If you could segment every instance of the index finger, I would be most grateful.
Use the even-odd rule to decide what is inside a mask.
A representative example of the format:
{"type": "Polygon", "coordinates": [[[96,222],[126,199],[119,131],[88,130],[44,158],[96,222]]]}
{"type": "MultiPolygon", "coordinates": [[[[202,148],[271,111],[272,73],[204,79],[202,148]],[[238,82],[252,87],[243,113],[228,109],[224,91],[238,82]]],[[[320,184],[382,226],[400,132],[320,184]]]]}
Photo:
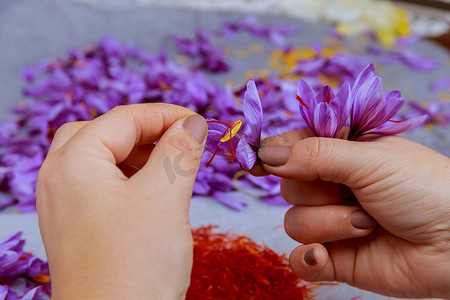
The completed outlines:
{"type": "Polygon", "coordinates": [[[115,165],[124,161],[128,156],[135,145],[150,144],[156,142],[169,127],[177,120],[195,113],[191,110],[180,106],[162,103],[154,103],[150,104],[137,104],[133,105],[119,106],[90,122],[78,131],[63,147],[81,153],[94,157],[107,160],[115,165]]]}

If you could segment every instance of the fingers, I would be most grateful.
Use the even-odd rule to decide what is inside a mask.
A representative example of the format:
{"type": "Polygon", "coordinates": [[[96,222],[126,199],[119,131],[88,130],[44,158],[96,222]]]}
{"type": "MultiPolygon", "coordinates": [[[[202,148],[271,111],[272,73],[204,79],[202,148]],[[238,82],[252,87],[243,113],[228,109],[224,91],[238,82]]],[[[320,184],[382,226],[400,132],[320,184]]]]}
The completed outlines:
{"type": "Polygon", "coordinates": [[[61,147],[68,141],[82,128],[90,122],[88,121],[81,121],[77,122],[70,122],[63,125],[57,130],[55,134],[48,152],[48,154],[52,153],[59,149],[61,147]]]}
{"type": "MultiPolygon", "coordinates": [[[[279,135],[268,137],[262,140],[261,141],[261,147],[275,145],[291,145],[299,140],[303,139],[314,136],[310,130],[293,130],[295,131],[290,131],[279,135]]],[[[270,175],[264,167],[259,160],[258,160],[252,168],[252,169],[248,171],[250,174],[257,177],[270,175]]]]}
{"type": "Polygon", "coordinates": [[[297,247],[291,253],[289,257],[289,263],[292,270],[296,275],[305,280],[312,281],[335,281],[335,272],[333,263],[325,247],[320,244],[311,244],[297,247]]]}
{"type": "MultiPolygon", "coordinates": [[[[130,154],[136,145],[147,144],[151,144],[160,138],[163,133],[178,119],[194,114],[191,110],[174,105],[159,103],[154,104],[142,104],[122,106],[117,107],[85,125],[74,134],[68,129],[56,143],[60,144],[72,134],[72,138],[64,144],[64,149],[74,155],[78,155],[78,159],[84,159],[94,158],[107,161],[115,165],[124,161],[130,154]]],[[[68,124],[66,128],[72,128],[68,124]]]]}
{"type": "MultiPolygon", "coordinates": [[[[265,170],[271,174],[290,179],[294,179],[300,181],[313,181],[318,179],[343,184],[353,189],[363,187],[369,185],[372,181],[384,178],[386,175],[382,167],[388,164],[389,159],[383,153],[384,149],[381,143],[371,142],[369,143],[327,138],[310,137],[299,141],[289,146],[266,146],[259,149],[258,155],[263,164],[265,170]]],[[[392,167],[387,166],[387,170],[392,169],[392,167]]]]}
{"type": "Polygon", "coordinates": [[[287,234],[296,241],[303,243],[323,243],[352,238],[365,236],[371,233],[377,222],[358,206],[328,205],[319,207],[307,206],[295,206],[289,209],[285,216],[285,229],[287,234]]]}
{"type": "Polygon", "coordinates": [[[307,181],[305,182],[282,178],[280,183],[281,187],[281,195],[287,202],[293,205],[308,205],[313,206],[335,204],[356,204],[356,200],[351,190],[345,186],[331,182],[326,182],[321,180],[307,181]]]}
{"type": "Polygon", "coordinates": [[[295,240],[304,243],[323,243],[352,238],[365,236],[371,233],[374,228],[376,223],[372,217],[371,217],[358,206],[349,206],[329,205],[319,207],[297,206],[293,207],[286,213],[285,220],[285,229],[288,235],[295,240]]]}
{"type": "Polygon", "coordinates": [[[170,205],[176,202],[177,206],[182,205],[183,210],[187,210],[194,183],[206,141],[207,129],[207,125],[205,119],[199,115],[193,115],[177,121],[165,132],[153,150],[149,159],[142,169],[131,178],[130,183],[139,186],[145,185],[150,182],[157,182],[152,192],[156,195],[160,195],[159,200],[170,205]]]}
{"type": "Polygon", "coordinates": [[[135,167],[139,169],[141,169],[147,162],[155,146],[154,144],[147,144],[143,145],[136,145],[132,150],[129,155],[122,163],[122,164],[135,167]]]}

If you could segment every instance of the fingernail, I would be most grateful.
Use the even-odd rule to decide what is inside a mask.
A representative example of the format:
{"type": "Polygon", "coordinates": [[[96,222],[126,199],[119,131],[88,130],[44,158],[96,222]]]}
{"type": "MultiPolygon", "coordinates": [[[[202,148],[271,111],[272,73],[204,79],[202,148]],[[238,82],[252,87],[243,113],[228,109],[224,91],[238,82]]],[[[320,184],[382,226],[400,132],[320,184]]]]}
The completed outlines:
{"type": "Polygon", "coordinates": [[[284,164],[289,160],[290,156],[290,147],[288,146],[265,146],[260,148],[258,152],[258,156],[262,162],[268,165],[273,166],[279,166],[284,164]]]}
{"type": "Polygon", "coordinates": [[[311,248],[305,253],[304,257],[304,261],[309,265],[315,265],[317,263],[316,260],[314,252],[314,248],[311,248]]]}
{"type": "Polygon", "coordinates": [[[353,227],[360,229],[367,229],[372,227],[376,224],[373,218],[363,211],[359,210],[356,211],[354,211],[351,215],[351,223],[353,227]]]}
{"type": "Polygon", "coordinates": [[[189,134],[200,144],[202,143],[207,133],[207,124],[204,118],[197,114],[195,114],[190,116],[184,121],[182,126],[185,131],[189,134]]]}

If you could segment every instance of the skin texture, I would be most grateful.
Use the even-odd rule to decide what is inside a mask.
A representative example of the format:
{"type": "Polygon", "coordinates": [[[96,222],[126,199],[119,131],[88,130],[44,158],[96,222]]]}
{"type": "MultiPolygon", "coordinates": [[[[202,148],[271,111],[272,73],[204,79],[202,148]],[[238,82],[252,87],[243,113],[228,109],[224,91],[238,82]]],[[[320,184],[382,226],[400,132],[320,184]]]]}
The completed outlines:
{"type": "Polygon", "coordinates": [[[282,177],[281,194],[292,206],[285,215],[285,230],[290,237],[303,244],[290,253],[290,267],[299,276],[310,281],[341,281],[360,288],[395,297],[427,297],[450,298],[450,159],[424,146],[397,136],[367,136],[358,141],[312,137],[308,130],[289,132],[283,135],[269,138],[264,141],[263,147],[281,145],[289,148],[289,155],[281,165],[273,166],[263,163],[272,159],[262,147],[259,151],[262,163],[252,168],[251,173],[258,176],[270,174],[282,177]]]}
{"type": "Polygon", "coordinates": [[[184,299],[190,280],[193,246],[188,211],[193,185],[206,139],[200,143],[182,127],[183,121],[195,113],[185,108],[166,104],[143,104],[118,107],[91,122],[78,122],[65,124],[57,132],[46,160],[39,173],[37,187],[37,206],[40,228],[46,251],[52,279],[53,299],[184,299]]]}

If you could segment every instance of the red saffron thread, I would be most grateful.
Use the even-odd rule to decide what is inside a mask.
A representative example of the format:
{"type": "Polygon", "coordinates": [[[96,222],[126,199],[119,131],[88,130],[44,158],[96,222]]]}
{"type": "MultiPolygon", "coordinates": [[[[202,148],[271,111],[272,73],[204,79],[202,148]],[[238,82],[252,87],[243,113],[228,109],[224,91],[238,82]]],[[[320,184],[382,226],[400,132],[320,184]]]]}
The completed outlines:
{"type": "Polygon", "coordinates": [[[191,278],[191,283],[186,296],[186,300],[247,299],[279,299],[283,300],[292,299],[313,299],[312,290],[319,285],[306,282],[298,278],[289,268],[286,255],[280,255],[264,245],[258,245],[248,237],[229,232],[225,233],[216,233],[212,230],[218,226],[209,225],[192,230],[194,245],[194,260],[191,278]]]}
{"type": "Polygon", "coordinates": [[[300,96],[296,95],[296,99],[304,106],[309,110],[309,107],[303,100],[300,96]]]}
{"type": "MultiPolygon", "coordinates": [[[[237,122],[241,121],[241,120],[233,122],[225,122],[213,120],[210,120],[206,122],[209,123],[218,123],[228,125],[228,126],[222,135],[221,138],[225,137],[228,132],[230,136],[229,140],[230,142],[231,152],[229,160],[231,163],[234,159],[235,153],[234,146],[232,141],[233,133],[232,134],[233,129],[237,124],[237,122]]],[[[216,155],[219,149],[219,145],[218,145],[209,161],[204,165],[207,169],[216,155]]]]}

